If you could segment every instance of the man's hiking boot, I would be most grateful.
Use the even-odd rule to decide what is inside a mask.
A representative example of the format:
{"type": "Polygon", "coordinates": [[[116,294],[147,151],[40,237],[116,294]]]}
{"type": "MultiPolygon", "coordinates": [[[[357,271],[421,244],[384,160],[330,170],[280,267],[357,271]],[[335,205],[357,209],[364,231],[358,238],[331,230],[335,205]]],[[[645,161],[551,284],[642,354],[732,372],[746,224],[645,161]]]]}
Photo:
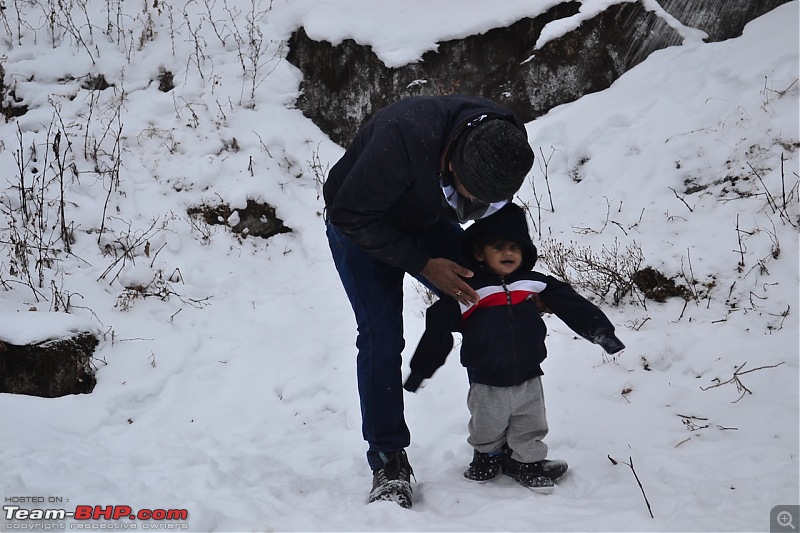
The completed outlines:
{"type": "Polygon", "coordinates": [[[469,469],[463,473],[464,477],[471,481],[483,483],[498,478],[502,473],[502,452],[497,452],[488,454],[479,452],[474,450],[473,460],[470,464],[469,469]]]}
{"type": "Polygon", "coordinates": [[[412,492],[410,481],[413,471],[409,463],[405,450],[399,450],[389,460],[385,462],[384,467],[373,472],[373,480],[372,489],[369,496],[369,502],[380,501],[393,501],[405,508],[412,508],[412,492]]]}
{"type": "Polygon", "coordinates": [[[554,481],[561,477],[567,470],[568,467],[566,461],[560,460],[544,460],[531,463],[522,463],[511,458],[509,454],[505,454],[502,462],[503,472],[516,480],[525,487],[535,492],[543,494],[549,494],[553,492],[555,485],[554,481]]]}

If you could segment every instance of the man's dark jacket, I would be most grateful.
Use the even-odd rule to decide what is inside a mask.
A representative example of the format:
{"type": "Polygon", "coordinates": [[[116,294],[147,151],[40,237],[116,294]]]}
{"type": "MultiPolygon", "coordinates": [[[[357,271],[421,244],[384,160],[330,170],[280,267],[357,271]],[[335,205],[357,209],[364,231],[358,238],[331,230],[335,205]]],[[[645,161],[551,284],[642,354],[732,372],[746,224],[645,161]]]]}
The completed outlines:
{"type": "Polygon", "coordinates": [[[442,217],[455,218],[453,211],[446,202],[440,181],[447,178],[448,148],[469,122],[483,115],[511,121],[525,134],[524,124],[508,110],[488,99],[456,95],[411,97],[391,104],[378,112],[362,127],[342,157],[331,169],[323,188],[328,219],[353,242],[380,260],[417,276],[430,258],[414,242],[413,235],[432,225],[442,217]]]}
{"type": "Polygon", "coordinates": [[[475,223],[466,230],[464,241],[464,257],[474,257],[471,250],[475,238],[480,234],[494,235],[518,243],[523,248],[523,263],[517,270],[508,276],[499,276],[489,271],[476,261],[471,265],[476,275],[466,280],[481,296],[479,303],[471,307],[461,306],[452,298],[442,298],[427,310],[425,331],[410,363],[411,373],[405,385],[405,389],[413,391],[442,365],[453,346],[452,332],[462,333],[461,362],[467,369],[470,382],[496,386],[514,386],[543,374],[541,364],[548,354],[545,345],[546,327],[535,299],[536,294],[545,306],[579,335],[613,353],[625,347],[615,336],[614,327],[600,309],[574,291],[571,286],[553,277],[531,270],[536,260],[536,249],[529,236],[524,211],[514,204],[508,204],[496,213],[475,223]]]}

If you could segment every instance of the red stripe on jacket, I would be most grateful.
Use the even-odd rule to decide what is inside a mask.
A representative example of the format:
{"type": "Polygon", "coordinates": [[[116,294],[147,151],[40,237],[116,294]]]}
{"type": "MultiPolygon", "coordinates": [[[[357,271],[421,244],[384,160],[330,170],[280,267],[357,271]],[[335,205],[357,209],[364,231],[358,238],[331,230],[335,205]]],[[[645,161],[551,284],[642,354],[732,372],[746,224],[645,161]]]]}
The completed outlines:
{"type": "Polygon", "coordinates": [[[541,281],[527,280],[519,280],[506,286],[500,285],[495,285],[483,287],[477,290],[480,299],[478,303],[466,305],[460,304],[463,323],[476,309],[497,306],[508,305],[510,300],[510,305],[515,305],[522,302],[545,289],[547,285],[541,281]]]}

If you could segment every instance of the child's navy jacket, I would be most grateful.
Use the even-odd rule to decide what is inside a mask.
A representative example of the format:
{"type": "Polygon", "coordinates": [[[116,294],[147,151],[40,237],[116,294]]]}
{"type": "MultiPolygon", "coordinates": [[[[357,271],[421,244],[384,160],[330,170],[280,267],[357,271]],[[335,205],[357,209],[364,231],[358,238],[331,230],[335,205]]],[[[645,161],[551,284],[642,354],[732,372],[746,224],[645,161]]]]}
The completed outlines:
{"type": "Polygon", "coordinates": [[[471,242],[478,233],[491,233],[514,241],[523,248],[523,265],[510,275],[502,277],[474,265],[475,275],[466,280],[479,294],[481,300],[476,305],[464,306],[447,297],[442,298],[429,308],[426,315],[426,329],[410,363],[411,373],[405,385],[405,389],[413,391],[442,365],[453,346],[452,332],[462,333],[461,361],[467,370],[470,382],[496,386],[514,386],[543,374],[541,365],[547,354],[545,343],[546,327],[534,298],[537,294],[544,305],[579,335],[613,353],[625,347],[616,337],[613,325],[599,308],[580,295],[569,285],[553,277],[531,270],[536,258],[536,250],[529,236],[524,212],[517,205],[509,204],[498,212],[470,226],[465,235],[465,255],[471,257],[471,242]]]}

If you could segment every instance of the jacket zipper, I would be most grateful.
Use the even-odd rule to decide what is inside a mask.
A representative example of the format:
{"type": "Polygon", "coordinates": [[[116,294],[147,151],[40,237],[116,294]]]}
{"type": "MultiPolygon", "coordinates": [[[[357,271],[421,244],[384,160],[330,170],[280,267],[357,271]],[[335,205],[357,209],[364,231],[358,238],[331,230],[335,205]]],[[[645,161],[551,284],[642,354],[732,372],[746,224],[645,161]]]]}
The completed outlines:
{"type": "Polygon", "coordinates": [[[513,318],[513,314],[512,297],[511,293],[506,283],[504,276],[500,276],[500,280],[501,286],[505,292],[507,305],[510,316],[513,318]]]}

